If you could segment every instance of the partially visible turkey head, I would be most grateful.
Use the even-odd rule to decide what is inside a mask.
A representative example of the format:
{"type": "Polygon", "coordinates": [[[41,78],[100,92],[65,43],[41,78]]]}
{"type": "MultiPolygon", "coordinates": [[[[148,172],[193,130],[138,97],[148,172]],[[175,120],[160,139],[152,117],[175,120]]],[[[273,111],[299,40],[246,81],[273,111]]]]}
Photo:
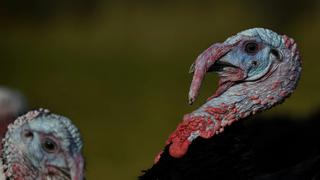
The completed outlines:
{"type": "Polygon", "coordinates": [[[80,180],[84,179],[83,170],[84,172],[84,161],[81,150],[82,148],[82,141],[78,130],[68,118],[48,112],[48,110],[40,109],[39,110],[31,111],[15,120],[14,123],[9,125],[5,138],[3,140],[3,146],[2,157],[4,174],[7,179],[20,180],[52,180],[80,180]]]}

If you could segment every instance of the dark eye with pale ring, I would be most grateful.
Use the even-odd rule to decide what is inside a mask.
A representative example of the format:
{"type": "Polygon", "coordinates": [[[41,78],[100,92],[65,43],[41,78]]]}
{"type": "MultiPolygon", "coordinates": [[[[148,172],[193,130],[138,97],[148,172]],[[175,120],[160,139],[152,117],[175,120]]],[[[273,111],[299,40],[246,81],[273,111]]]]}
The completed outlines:
{"type": "Polygon", "coordinates": [[[245,48],[246,49],[244,49],[246,53],[250,54],[254,54],[258,52],[259,48],[259,45],[255,42],[248,42],[247,44],[246,42],[245,48]]]}
{"type": "Polygon", "coordinates": [[[58,147],[56,143],[52,140],[48,138],[44,139],[44,140],[42,144],[42,147],[45,151],[49,153],[53,153],[57,151],[58,147]]]}
{"type": "Polygon", "coordinates": [[[33,133],[30,131],[25,131],[24,133],[24,137],[27,138],[33,138],[33,133]]]}

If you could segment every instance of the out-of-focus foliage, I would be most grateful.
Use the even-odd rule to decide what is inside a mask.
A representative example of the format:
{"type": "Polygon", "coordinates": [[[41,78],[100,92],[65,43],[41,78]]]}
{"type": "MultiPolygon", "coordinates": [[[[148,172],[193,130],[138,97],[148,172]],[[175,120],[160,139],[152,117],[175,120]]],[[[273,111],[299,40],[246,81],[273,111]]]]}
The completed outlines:
{"type": "Polygon", "coordinates": [[[305,114],[315,109],[320,102],[319,72],[320,64],[319,56],[320,28],[320,6],[317,0],[295,2],[288,0],[279,2],[275,0],[263,1],[181,1],[122,1],[74,0],[70,1],[54,0],[31,0],[27,1],[17,0],[0,1],[0,49],[1,75],[0,84],[17,88],[26,95],[31,106],[48,108],[71,118],[81,130],[85,141],[85,155],[87,159],[87,179],[135,179],[140,170],[151,165],[153,158],[163,145],[166,138],[180,120],[182,115],[194,109],[204,102],[205,98],[212,94],[216,86],[216,77],[212,75],[208,77],[197,103],[191,107],[186,104],[188,88],[191,76],[187,74],[189,66],[201,51],[205,49],[212,43],[220,41],[242,30],[253,27],[266,27],[293,37],[299,44],[303,60],[303,73],[297,92],[282,105],[269,111],[270,113],[279,112],[289,112],[293,115],[305,114]]]}

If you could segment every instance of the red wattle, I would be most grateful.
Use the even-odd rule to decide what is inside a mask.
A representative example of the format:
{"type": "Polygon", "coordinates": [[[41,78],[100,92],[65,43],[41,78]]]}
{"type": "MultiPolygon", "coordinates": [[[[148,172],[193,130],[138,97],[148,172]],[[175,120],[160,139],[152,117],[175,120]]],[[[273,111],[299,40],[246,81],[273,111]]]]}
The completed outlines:
{"type": "Polygon", "coordinates": [[[180,158],[185,155],[191,142],[190,142],[187,140],[186,139],[183,143],[177,142],[175,142],[170,145],[169,152],[172,157],[176,158],[180,158]]]}

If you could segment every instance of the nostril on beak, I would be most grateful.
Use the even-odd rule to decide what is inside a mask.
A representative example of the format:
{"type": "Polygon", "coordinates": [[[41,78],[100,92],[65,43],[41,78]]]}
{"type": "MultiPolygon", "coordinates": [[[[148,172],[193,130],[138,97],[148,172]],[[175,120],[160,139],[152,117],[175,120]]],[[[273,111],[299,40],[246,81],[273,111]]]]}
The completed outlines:
{"type": "Polygon", "coordinates": [[[254,60],[250,63],[254,66],[257,66],[258,64],[259,63],[255,60],[254,60]]]}
{"type": "Polygon", "coordinates": [[[281,60],[281,55],[279,51],[275,49],[271,49],[270,53],[278,60],[281,60]]]}

